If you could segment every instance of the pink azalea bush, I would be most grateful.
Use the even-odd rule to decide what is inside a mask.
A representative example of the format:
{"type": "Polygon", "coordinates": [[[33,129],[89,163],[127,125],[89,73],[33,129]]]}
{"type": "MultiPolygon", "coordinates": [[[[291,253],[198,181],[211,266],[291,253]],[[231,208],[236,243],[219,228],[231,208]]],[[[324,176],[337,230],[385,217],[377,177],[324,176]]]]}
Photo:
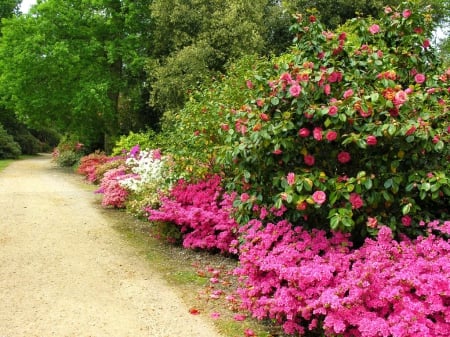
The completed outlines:
{"type": "Polygon", "coordinates": [[[199,248],[213,251],[217,250],[223,253],[236,253],[237,225],[234,219],[230,216],[235,195],[224,193],[222,187],[220,186],[221,180],[220,176],[216,175],[196,183],[191,183],[181,180],[176,184],[170,192],[170,195],[161,199],[161,207],[156,210],[149,207],[147,210],[149,214],[149,221],[161,221],[174,223],[179,226],[183,237],[183,246],[187,248],[199,248]]]}
{"type": "MultiPolygon", "coordinates": [[[[352,244],[348,236],[337,232],[329,235],[322,230],[307,231],[284,220],[275,224],[271,223],[264,226],[260,220],[253,220],[240,229],[244,243],[240,248],[240,266],[235,272],[240,278],[243,285],[238,291],[242,301],[242,307],[250,311],[253,316],[259,319],[272,319],[283,325],[285,331],[290,334],[322,333],[326,336],[397,337],[446,337],[450,329],[450,245],[448,241],[431,233],[426,237],[420,237],[414,240],[405,239],[399,242],[393,239],[392,231],[387,227],[380,228],[376,239],[367,239],[361,248],[351,250],[352,244]]],[[[435,221],[424,227],[448,233],[450,221],[443,223],[435,221]]]]}
{"type": "Polygon", "coordinates": [[[123,208],[125,207],[125,202],[129,194],[126,188],[123,187],[120,182],[135,175],[133,174],[127,173],[127,169],[125,166],[121,166],[118,168],[112,169],[106,172],[101,180],[100,186],[96,193],[103,194],[102,205],[106,207],[123,208]]]}

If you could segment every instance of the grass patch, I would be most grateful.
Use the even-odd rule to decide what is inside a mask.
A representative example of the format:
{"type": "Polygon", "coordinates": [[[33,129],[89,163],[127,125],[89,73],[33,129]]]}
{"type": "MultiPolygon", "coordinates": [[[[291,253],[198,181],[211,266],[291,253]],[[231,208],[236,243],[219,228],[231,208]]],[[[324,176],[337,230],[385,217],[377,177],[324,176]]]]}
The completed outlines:
{"type": "Polygon", "coordinates": [[[9,159],[4,159],[0,160],[0,172],[6,168],[12,161],[13,163],[13,160],[9,159]]]}

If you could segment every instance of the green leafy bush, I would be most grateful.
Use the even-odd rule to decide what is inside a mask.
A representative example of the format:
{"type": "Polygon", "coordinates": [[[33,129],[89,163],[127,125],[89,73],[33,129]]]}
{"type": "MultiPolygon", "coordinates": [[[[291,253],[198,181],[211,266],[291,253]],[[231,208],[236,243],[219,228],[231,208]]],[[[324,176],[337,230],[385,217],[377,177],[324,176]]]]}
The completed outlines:
{"type": "Polygon", "coordinates": [[[8,134],[1,124],[0,125],[0,159],[13,159],[18,158],[21,154],[21,149],[19,144],[15,141],[14,140],[12,136],[8,134]]]}
{"type": "Polygon", "coordinates": [[[143,149],[148,149],[160,147],[158,145],[158,138],[156,133],[152,130],[148,130],[145,132],[135,133],[131,131],[128,135],[124,135],[120,137],[118,141],[116,141],[115,145],[112,151],[112,155],[122,155],[130,150],[133,146],[139,145],[143,149]]]}
{"type": "Polygon", "coordinates": [[[257,216],[261,209],[275,207],[285,219],[311,227],[351,231],[358,237],[376,234],[380,224],[389,225],[394,231],[417,235],[420,231],[420,220],[448,218],[450,191],[449,160],[449,95],[450,69],[445,70],[429,41],[433,27],[430,9],[409,4],[395,10],[387,7],[384,16],[377,21],[358,19],[348,26],[356,27],[349,41],[345,32],[337,33],[326,31],[314,15],[298,15],[292,29],[296,35],[295,44],[289,53],[273,60],[272,66],[247,80],[247,87],[253,91],[252,98],[238,109],[227,109],[227,124],[219,131],[225,139],[219,160],[225,170],[233,174],[228,187],[241,193],[241,197],[234,205],[239,208],[238,219],[243,223],[257,216]]]}
{"type": "Polygon", "coordinates": [[[61,140],[57,147],[53,150],[52,157],[53,155],[53,160],[58,166],[65,167],[72,167],[78,164],[81,158],[84,154],[83,148],[85,146],[72,136],[70,135],[65,135],[61,140]]]}

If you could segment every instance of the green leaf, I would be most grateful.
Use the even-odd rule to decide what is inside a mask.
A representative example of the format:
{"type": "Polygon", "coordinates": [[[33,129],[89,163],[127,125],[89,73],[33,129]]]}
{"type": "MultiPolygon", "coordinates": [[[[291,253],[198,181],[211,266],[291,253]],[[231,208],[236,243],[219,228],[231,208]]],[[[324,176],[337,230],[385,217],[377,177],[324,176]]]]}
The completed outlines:
{"type": "Polygon", "coordinates": [[[271,100],[271,104],[276,106],[277,105],[279,104],[279,98],[277,97],[273,97],[271,100]]]}
{"type": "Polygon", "coordinates": [[[369,177],[364,183],[365,188],[368,190],[370,190],[372,188],[373,184],[372,180],[369,177]]]}
{"type": "Polygon", "coordinates": [[[391,177],[390,179],[386,180],[384,184],[384,187],[387,189],[391,188],[393,185],[393,181],[391,177]]]}
{"type": "Polygon", "coordinates": [[[402,214],[405,215],[409,214],[412,205],[409,203],[405,205],[404,205],[402,209],[402,214]]]}

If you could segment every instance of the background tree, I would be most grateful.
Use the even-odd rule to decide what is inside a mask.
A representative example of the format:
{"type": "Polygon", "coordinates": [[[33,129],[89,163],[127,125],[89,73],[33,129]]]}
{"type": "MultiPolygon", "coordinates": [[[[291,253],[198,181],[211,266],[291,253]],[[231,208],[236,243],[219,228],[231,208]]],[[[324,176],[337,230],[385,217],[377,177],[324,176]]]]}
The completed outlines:
{"type": "Polygon", "coordinates": [[[27,125],[52,125],[61,131],[75,134],[92,147],[108,147],[108,143],[117,135],[137,126],[137,123],[121,117],[121,109],[132,110],[141,123],[149,120],[144,99],[145,76],[143,74],[143,60],[148,50],[148,29],[149,0],[140,2],[113,0],[96,0],[77,2],[62,0],[50,0],[39,4],[27,15],[16,16],[6,21],[3,30],[4,37],[0,46],[1,92],[4,104],[16,112],[27,125]]]}

